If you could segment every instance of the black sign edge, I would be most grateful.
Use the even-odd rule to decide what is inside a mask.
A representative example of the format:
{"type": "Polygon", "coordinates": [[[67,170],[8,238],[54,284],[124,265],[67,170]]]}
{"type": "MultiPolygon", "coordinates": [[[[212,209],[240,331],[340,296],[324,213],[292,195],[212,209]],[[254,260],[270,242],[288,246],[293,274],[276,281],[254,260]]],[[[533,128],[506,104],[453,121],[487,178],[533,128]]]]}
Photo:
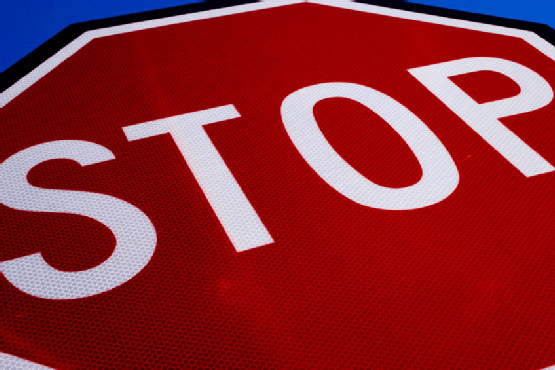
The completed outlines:
{"type": "Polygon", "coordinates": [[[10,87],[60,50],[87,31],[132,23],[205,11],[257,2],[253,0],[204,0],[203,2],[190,4],[118,16],[76,23],[69,25],[8,68],[4,71],[0,73],[0,93],[4,92],[10,87]]]}
{"type": "MultiPolygon", "coordinates": [[[[259,2],[251,0],[205,0],[204,2],[191,4],[101,19],[72,24],[68,26],[0,74],[0,93],[5,91],[30,72],[85,32],[91,30],[156,19],[222,8],[232,6],[259,2]]],[[[395,0],[357,0],[357,2],[437,16],[500,26],[533,32],[555,46],[555,29],[545,24],[505,18],[437,7],[433,6],[403,2],[395,0]]]]}

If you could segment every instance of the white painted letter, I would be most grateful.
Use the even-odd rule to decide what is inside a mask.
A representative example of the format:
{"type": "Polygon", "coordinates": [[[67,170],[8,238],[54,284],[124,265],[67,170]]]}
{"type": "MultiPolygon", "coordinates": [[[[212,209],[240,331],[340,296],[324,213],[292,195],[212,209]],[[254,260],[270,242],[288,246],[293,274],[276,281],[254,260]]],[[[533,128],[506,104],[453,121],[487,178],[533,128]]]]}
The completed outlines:
{"type": "Polygon", "coordinates": [[[435,204],[446,198],[456,189],[459,179],[458,171],[449,153],[440,141],[417,116],[394,99],[380,92],[365,86],[351,83],[323,83],[301,89],[289,95],[284,101],[281,108],[282,117],[286,130],[298,151],[323,180],[344,196],[361,205],[388,210],[405,210],[421,208],[435,204]],[[330,145],[319,128],[313,113],[313,108],[319,101],[330,98],[348,98],[360,103],[373,111],[386,121],[406,142],[418,159],[424,174],[419,182],[413,185],[399,189],[380,186],[367,179],[346,162],[330,145]]]}
{"type": "Polygon", "coordinates": [[[66,272],[55,269],[46,263],[40,253],[29,255],[0,263],[0,270],[9,282],[22,291],[37,297],[51,299],[74,299],[87,297],[108,291],[130,280],[145,267],[152,257],[156,244],[156,232],[149,218],[137,208],[121,199],[98,193],[38,188],[28,183],[27,176],[31,169],[42,162],[55,159],[69,159],[85,166],[114,159],[112,152],[100,145],[85,141],[62,140],[39,144],[16,153],[4,161],[0,168],[0,201],[8,207],[19,210],[42,212],[67,213],[89,217],[103,224],[114,234],[116,241],[114,252],[106,261],[91,269],[75,272],[66,272]]]}
{"type": "Polygon", "coordinates": [[[169,133],[178,147],[215,213],[235,248],[239,252],[262,246],[273,242],[272,238],[225,163],[203,128],[204,125],[241,117],[233,105],[218,107],[124,127],[123,129],[129,141],[137,140],[169,133]]]}
{"type": "Polygon", "coordinates": [[[507,160],[527,177],[554,171],[554,167],[500,122],[499,118],[530,112],[543,107],[551,102],[554,95],[551,87],[546,80],[532,70],[517,63],[503,59],[487,57],[472,57],[412,69],[408,71],[446,105],[507,160]],[[479,71],[491,71],[503,74],[511,79],[519,85],[521,91],[518,95],[508,98],[479,104],[448,78],[479,71]]]}

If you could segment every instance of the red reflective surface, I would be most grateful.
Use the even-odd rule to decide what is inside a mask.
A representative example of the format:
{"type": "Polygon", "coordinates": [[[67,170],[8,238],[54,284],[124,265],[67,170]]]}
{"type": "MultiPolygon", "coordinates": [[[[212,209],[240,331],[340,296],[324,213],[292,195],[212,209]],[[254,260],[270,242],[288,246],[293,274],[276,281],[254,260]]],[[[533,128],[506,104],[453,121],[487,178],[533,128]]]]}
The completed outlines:
{"type": "MultiPolygon", "coordinates": [[[[531,68],[555,87],[555,63],[521,40],[508,37],[309,4],[301,4],[117,35],[95,40],[0,110],[2,129],[0,160],[41,142],[66,139],[91,141],[111,149],[117,159],[83,168],[65,159],[44,163],[31,171],[28,181],[39,187],[98,192],[121,198],[141,209],[157,228],[158,242],[152,261],[135,277],[120,287],[94,297],[61,301],[36,298],[21,292],[0,276],[0,350],[56,368],[207,367],[238,368],[331,368],[346,367],[414,369],[524,368],[538,369],[555,363],[555,196],[555,173],[526,178],[408,73],[407,69],[472,56],[502,57],[531,68]],[[281,101],[294,90],[324,82],[351,82],[372,87],[396,99],[421,118],[443,143],[457,164],[461,183],[451,196],[436,205],[411,211],[387,211],[361,206],[338,194],[308,166],[289,139],[280,118],[281,101]],[[124,126],[233,103],[242,118],[208,125],[206,131],[276,243],[237,254],[169,134],[129,143],[121,130],[124,126]]],[[[323,133],[338,153],[363,175],[383,186],[402,187],[416,183],[422,174],[416,157],[384,120],[352,100],[332,99],[318,103],[314,112],[323,133]]],[[[2,205],[0,261],[40,252],[48,263],[59,270],[76,271],[94,267],[110,256],[114,242],[111,232],[95,221],[74,215],[15,211],[2,205]]],[[[555,163],[555,102],[541,110],[503,119],[503,123],[551,163],[555,163]]],[[[462,76],[454,81],[478,101],[504,98],[518,93],[504,77],[475,75],[462,76]]]]}

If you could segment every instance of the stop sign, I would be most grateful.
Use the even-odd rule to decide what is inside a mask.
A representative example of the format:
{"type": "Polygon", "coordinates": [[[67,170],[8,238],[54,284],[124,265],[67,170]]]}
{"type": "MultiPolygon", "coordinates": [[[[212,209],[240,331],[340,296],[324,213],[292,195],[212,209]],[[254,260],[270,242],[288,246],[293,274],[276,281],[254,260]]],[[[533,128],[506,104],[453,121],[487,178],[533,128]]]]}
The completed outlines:
{"type": "Polygon", "coordinates": [[[260,2],[213,9],[213,4],[185,8],[186,14],[153,13],[83,25],[87,30],[54,53],[33,69],[22,66],[0,97],[2,131],[0,193],[2,223],[0,360],[4,367],[47,366],[56,368],[209,367],[232,368],[450,368],[541,369],[555,363],[555,143],[553,90],[555,86],[555,47],[539,35],[550,34],[543,27],[498,20],[464,20],[465,14],[434,15],[431,8],[403,10],[345,1],[285,1],[260,2]]]}

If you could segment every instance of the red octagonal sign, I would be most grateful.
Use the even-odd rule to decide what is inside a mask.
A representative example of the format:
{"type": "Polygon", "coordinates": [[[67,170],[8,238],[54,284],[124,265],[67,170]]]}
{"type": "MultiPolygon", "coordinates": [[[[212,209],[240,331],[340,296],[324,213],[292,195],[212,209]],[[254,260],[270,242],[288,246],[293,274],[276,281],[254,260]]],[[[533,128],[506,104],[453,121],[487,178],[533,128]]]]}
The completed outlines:
{"type": "Polygon", "coordinates": [[[153,13],[80,25],[58,51],[47,45],[34,55],[47,55],[34,69],[20,63],[0,97],[1,147],[0,352],[0,367],[107,368],[211,368],[540,369],[555,364],[555,101],[555,47],[545,39],[551,30],[535,25],[478,18],[470,20],[429,8],[396,9],[345,1],[270,1],[210,9],[211,3],[175,10],[186,14],[153,13]]]}

